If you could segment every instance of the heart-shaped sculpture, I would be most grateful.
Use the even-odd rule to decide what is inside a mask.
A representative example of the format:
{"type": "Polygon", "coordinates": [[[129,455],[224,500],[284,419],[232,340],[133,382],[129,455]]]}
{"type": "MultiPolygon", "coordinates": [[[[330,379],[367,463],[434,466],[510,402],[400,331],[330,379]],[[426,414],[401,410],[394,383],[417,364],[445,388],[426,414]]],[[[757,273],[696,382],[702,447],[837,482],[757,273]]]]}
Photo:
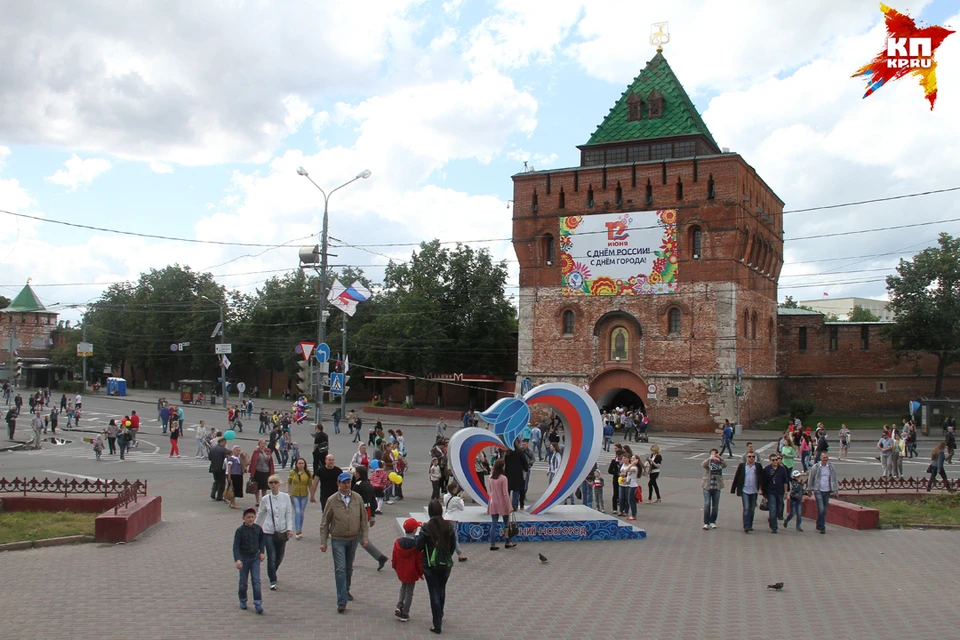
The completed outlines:
{"type": "Polygon", "coordinates": [[[514,440],[524,425],[517,429],[516,420],[522,416],[525,421],[529,414],[529,406],[545,405],[554,409],[564,423],[566,438],[558,471],[544,493],[528,510],[532,514],[543,513],[575,492],[594,466],[602,443],[601,417],[597,405],[583,389],[567,383],[548,383],[532,389],[520,399],[512,398],[502,399],[480,415],[494,423],[494,432],[478,428],[461,429],[451,437],[448,450],[449,463],[454,476],[467,493],[481,505],[488,504],[488,495],[480,481],[475,466],[476,457],[483,448],[490,447],[505,449],[512,448],[514,440]],[[525,405],[521,409],[516,403],[525,405]]]}

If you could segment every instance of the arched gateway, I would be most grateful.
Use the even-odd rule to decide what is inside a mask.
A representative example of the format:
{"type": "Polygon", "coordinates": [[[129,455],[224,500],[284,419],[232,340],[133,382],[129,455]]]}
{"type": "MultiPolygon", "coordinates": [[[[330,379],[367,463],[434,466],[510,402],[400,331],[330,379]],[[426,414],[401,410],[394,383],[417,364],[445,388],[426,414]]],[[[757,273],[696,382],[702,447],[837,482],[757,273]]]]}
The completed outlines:
{"type": "Polygon", "coordinates": [[[626,369],[610,369],[598,375],[589,385],[589,392],[601,410],[618,406],[636,408],[645,410],[647,397],[647,387],[643,380],[635,373],[626,369]]]}

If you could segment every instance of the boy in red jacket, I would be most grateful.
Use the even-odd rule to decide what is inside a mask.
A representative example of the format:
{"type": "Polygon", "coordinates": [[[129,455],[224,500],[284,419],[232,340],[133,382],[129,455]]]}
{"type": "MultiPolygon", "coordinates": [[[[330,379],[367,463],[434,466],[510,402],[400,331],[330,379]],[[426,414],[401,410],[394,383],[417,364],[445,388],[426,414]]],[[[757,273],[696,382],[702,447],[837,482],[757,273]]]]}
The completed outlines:
{"type": "Polygon", "coordinates": [[[409,614],[416,582],[423,577],[422,559],[422,552],[417,550],[415,534],[422,524],[413,518],[409,518],[403,523],[403,528],[406,535],[402,536],[395,541],[392,556],[392,566],[395,570],[401,583],[400,597],[394,614],[403,622],[409,622],[409,614]]]}

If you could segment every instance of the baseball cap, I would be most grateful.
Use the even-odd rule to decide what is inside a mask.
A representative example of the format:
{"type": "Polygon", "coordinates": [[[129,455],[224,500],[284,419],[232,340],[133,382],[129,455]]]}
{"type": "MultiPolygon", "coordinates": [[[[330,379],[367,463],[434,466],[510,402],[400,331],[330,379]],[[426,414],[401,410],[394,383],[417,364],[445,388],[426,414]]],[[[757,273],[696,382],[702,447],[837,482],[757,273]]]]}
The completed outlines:
{"type": "Polygon", "coordinates": [[[337,481],[339,482],[343,482],[352,480],[352,476],[348,473],[347,472],[343,472],[338,476],[337,481]]]}
{"type": "Polygon", "coordinates": [[[792,473],[792,477],[798,477],[801,475],[801,471],[797,469],[794,469],[792,473]]]}
{"type": "Polygon", "coordinates": [[[413,518],[409,518],[403,522],[403,527],[404,531],[408,533],[413,533],[418,528],[422,525],[422,523],[413,518]]]}
{"type": "Polygon", "coordinates": [[[248,507],[248,508],[244,510],[243,514],[244,516],[248,513],[253,513],[255,516],[257,513],[257,509],[256,509],[252,507],[248,507]]]}

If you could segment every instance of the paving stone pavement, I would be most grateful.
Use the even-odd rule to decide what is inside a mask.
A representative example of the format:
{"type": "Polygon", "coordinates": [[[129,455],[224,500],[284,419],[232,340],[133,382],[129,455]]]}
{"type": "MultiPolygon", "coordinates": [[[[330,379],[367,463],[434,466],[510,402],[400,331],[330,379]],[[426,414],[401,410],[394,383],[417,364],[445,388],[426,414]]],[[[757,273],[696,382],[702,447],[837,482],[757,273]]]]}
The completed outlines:
{"type": "MultiPolygon", "coordinates": [[[[647,540],[573,543],[526,543],[511,551],[490,552],[485,545],[466,545],[469,562],[456,564],[448,588],[444,636],[475,639],[636,637],[666,640],[787,637],[897,639],[959,637],[949,597],[960,587],[952,565],[959,533],[944,531],[850,531],[833,526],[825,537],[817,534],[811,521],[801,534],[791,530],[770,536],[759,512],[755,532],[749,537],[741,532],[739,500],[723,491],[718,531],[701,531],[702,496],[698,480],[662,478],[663,504],[642,504],[637,524],[647,530],[647,540]],[[783,592],[767,591],[766,584],[785,581],[783,592]],[[550,558],[545,566],[537,560],[538,551],[550,558]]],[[[177,639],[243,635],[312,638],[432,637],[426,584],[417,584],[410,624],[402,624],[392,615],[400,585],[389,565],[380,574],[372,557],[358,549],[351,603],[346,614],[337,615],[331,555],[318,552],[319,507],[312,505],[305,524],[306,539],[289,543],[278,592],[264,591],[265,616],[237,610],[237,573],[231,558],[232,537],[241,513],[208,500],[209,482],[193,478],[151,483],[151,492],[164,498],[164,522],[128,545],[83,545],[0,553],[0,602],[4,602],[2,639],[177,639]]],[[[424,506],[429,489],[407,482],[407,500],[389,506],[372,531],[372,541],[388,554],[399,531],[393,517],[424,506]]]]}

